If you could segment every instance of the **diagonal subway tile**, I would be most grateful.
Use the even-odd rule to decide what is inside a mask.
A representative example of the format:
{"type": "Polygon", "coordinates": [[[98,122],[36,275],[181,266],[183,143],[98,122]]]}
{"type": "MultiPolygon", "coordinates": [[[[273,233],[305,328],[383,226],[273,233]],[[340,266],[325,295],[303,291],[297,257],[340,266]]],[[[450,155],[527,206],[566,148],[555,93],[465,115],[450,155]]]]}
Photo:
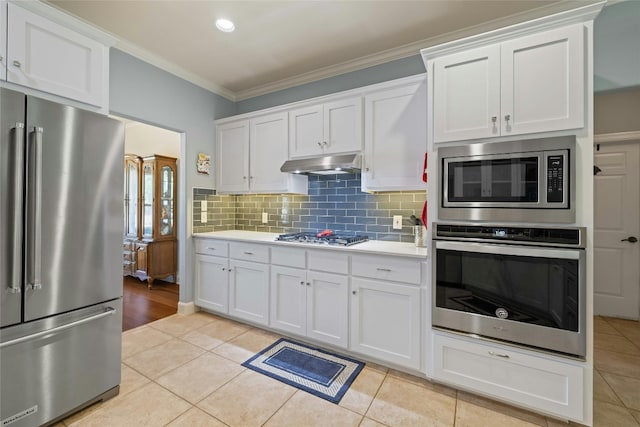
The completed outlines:
{"type": "Polygon", "coordinates": [[[169,341],[173,337],[160,331],[146,326],[143,326],[124,332],[122,336],[122,358],[124,359],[132,356],[140,352],[169,341]]]}
{"type": "Polygon", "coordinates": [[[296,389],[276,380],[249,370],[245,371],[198,403],[198,407],[230,426],[260,426],[270,418],[296,391],[296,389]]]}
{"type": "Polygon", "coordinates": [[[214,315],[202,312],[198,312],[193,314],[187,315],[176,314],[153,322],[148,324],[149,327],[156,329],[176,337],[182,336],[188,332],[199,328],[215,320],[220,318],[214,315]]]}
{"type": "Polygon", "coordinates": [[[194,359],[205,352],[205,350],[178,339],[173,339],[160,345],[136,354],[129,358],[122,360],[125,364],[150,378],[154,379],[194,359]]]}
{"type": "Polygon", "coordinates": [[[416,426],[420,427],[427,426],[453,426],[456,402],[455,397],[428,389],[389,375],[388,374],[366,414],[367,417],[390,426],[416,426]]]}
{"type": "Polygon", "coordinates": [[[502,412],[498,412],[488,408],[471,403],[461,399],[458,399],[456,407],[455,424],[456,427],[494,426],[524,427],[547,426],[546,420],[541,416],[542,423],[531,423],[518,418],[513,417],[502,412]]]}
{"type": "Polygon", "coordinates": [[[257,329],[252,329],[213,349],[213,352],[238,363],[242,363],[262,350],[277,341],[280,337],[269,332],[257,329]]]}
{"type": "Polygon", "coordinates": [[[74,422],[68,425],[83,427],[99,427],[108,426],[113,427],[146,426],[162,426],[172,421],[190,408],[189,404],[165,389],[154,383],[150,383],[122,397],[117,397],[106,402],[102,406],[78,421],[74,422]]]}
{"type": "Polygon", "coordinates": [[[192,408],[167,425],[167,427],[226,427],[226,425],[203,411],[193,406],[192,408]]]}
{"type": "Polygon", "coordinates": [[[355,427],[359,425],[363,417],[346,409],[303,391],[298,391],[263,425],[266,427],[323,427],[327,426],[336,427],[355,427]]]}
{"type": "Polygon", "coordinates": [[[242,372],[245,369],[240,365],[213,354],[206,353],[189,362],[156,379],[157,383],[163,386],[192,404],[196,403],[242,372]]]}
{"type": "Polygon", "coordinates": [[[603,372],[602,376],[616,394],[622,401],[624,405],[628,408],[640,411],[640,379],[617,375],[605,372],[603,372]]]}
{"type": "Polygon", "coordinates": [[[181,336],[181,339],[208,350],[210,350],[243,333],[251,328],[247,326],[227,319],[218,318],[202,327],[191,331],[181,336]]]}

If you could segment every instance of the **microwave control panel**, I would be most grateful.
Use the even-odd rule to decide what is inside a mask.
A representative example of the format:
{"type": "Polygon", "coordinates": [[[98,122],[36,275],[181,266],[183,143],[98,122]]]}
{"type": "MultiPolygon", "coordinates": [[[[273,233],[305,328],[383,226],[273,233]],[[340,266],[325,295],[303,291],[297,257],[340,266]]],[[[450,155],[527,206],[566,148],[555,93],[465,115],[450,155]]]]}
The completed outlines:
{"type": "Polygon", "coordinates": [[[562,203],[564,200],[563,187],[564,189],[564,155],[549,155],[547,158],[547,203],[562,203]]]}

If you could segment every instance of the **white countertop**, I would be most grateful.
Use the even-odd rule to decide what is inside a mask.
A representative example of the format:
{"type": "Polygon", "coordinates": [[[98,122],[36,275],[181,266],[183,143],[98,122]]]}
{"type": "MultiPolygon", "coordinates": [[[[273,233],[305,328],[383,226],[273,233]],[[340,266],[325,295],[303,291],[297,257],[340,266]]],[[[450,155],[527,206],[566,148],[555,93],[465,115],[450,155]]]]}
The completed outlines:
{"type": "Polygon", "coordinates": [[[413,243],[395,242],[391,242],[379,240],[372,240],[360,243],[350,246],[339,246],[276,241],[276,237],[280,234],[274,233],[234,230],[214,232],[198,233],[193,234],[193,238],[212,238],[226,240],[232,240],[257,243],[267,243],[288,246],[288,247],[297,246],[310,249],[337,250],[347,251],[354,254],[360,253],[365,254],[388,255],[421,258],[427,258],[427,248],[418,248],[413,243]]]}

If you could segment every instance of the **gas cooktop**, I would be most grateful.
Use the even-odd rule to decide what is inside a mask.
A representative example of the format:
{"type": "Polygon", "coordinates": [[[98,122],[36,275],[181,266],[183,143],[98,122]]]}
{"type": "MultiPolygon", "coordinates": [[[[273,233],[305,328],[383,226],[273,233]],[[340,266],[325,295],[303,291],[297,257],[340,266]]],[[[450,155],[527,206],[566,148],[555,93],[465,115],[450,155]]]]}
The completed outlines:
{"type": "Polygon", "coordinates": [[[300,243],[319,244],[342,246],[349,246],[369,240],[368,236],[337,232],[330,232],[326,230],[322,232],[305,232],[282,234],[276,238],[277,241],[294,242],[300,243]]]}

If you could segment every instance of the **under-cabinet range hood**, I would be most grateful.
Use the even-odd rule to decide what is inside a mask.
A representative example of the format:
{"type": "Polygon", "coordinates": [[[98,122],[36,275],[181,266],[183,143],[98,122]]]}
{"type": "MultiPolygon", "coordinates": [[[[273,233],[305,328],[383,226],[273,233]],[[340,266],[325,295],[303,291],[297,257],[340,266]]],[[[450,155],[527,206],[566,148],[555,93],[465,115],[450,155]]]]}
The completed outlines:
{"type": "Polygon", "coordinates": [[[303,159],[287,160],[280,168],[281,172],[301,174],[334,174],[359,172],[361,167],[361,158],[360,154],[342,154],[344,155],[323,156],[303,159]]]}

